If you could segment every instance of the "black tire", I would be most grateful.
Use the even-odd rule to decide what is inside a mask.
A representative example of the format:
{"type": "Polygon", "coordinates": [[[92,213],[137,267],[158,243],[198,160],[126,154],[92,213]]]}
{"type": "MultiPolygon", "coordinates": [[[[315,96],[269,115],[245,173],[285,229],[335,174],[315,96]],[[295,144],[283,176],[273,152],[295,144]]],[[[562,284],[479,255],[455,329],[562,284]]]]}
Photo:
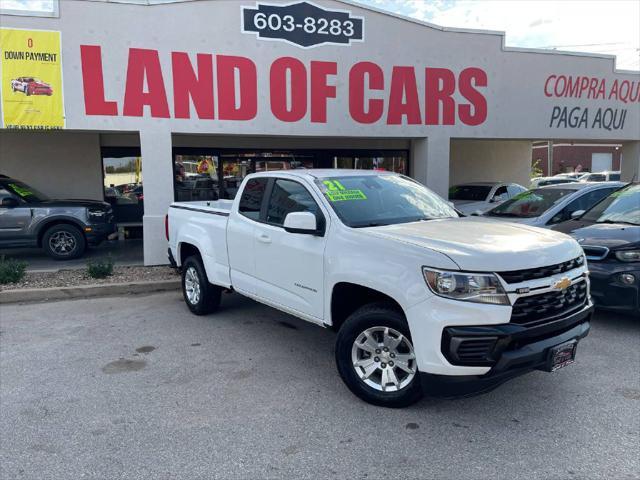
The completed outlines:
{"type": "MultiPolygon", "coordinates": [[[[360,377],[352,360],[352,351],[354,343],[365,330],[377,327],[388,327],[403,335],[411,343],[409,328],[403,313],[388,305],[382,304],[370,304],[362,307],[348,317],[338,332],[335,352],[337,367],[341,377],[349,389],[356,395],[363,400],[374,405],[393,408],[400,408],[408,406],[416,402],[422,398],[423,394],[415,361],[411,364],[416,373],[410,381],[397,391],[381,391],[367,384],[360,377]]],[[[382,362],[382,366],[388,367],[382,362]]],[[[396,367],[395,371],[399,371],[396,367]]]]}
{"type": "Polygon", "coordinates": [[[86,241],[84,236],[80,229],[70,224],[58,224],[47,229],[44,234],[42,240],[42,247],[46,254],[56,260],[68,260],[77,258],[83,255],[86,249],[86,241]]]}
{"type": "Polygon", "coordinates": [[[219,308],[221,300],[222,287],[217,286],[209,283],[203,264],[199,256],[190,256],[182,263],[182,289],[184,301],[191,312],[197,315],[205,315],[213,312],[219,308]],[[196,288],[194,283],[196,280],[199,294],[195,296],[188,291],[189,282],[191,282],[191,289],[196,288]]]}

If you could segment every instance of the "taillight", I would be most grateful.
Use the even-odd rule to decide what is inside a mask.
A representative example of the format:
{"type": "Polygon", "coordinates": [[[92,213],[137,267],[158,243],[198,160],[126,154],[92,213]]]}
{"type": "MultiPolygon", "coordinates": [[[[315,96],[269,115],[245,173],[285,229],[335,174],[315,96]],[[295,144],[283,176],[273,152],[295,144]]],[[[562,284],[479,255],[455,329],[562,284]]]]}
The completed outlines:
{"type": "Polygon", "coordinates": [[[169,214],[165,215],[164,223],[165,227],[165,232],[166,240],[169,241],[169,219],[168,215],[169,214]]]}

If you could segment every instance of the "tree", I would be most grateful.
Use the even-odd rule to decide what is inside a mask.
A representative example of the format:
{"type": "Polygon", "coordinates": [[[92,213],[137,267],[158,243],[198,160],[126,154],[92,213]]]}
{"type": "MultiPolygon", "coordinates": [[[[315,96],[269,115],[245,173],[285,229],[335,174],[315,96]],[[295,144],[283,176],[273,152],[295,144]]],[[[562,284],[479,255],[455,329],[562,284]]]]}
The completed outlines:
{"type": "Polygon", "coordinates": [[[540,165],[542,160],[541,159],[537,159],[532,163],[531,172],[531,177],[533,178],[540,177],[543,175],[543,171],[540,165]]]}

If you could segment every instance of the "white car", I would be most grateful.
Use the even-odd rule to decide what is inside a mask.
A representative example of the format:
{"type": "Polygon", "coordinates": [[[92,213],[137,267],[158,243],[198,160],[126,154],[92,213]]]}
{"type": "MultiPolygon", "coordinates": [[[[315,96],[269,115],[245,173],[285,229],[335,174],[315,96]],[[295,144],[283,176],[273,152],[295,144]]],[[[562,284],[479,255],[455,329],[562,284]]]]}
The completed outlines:
{"type": "Polygon", "coordinates": [[[497,205],[527,190],[524,186],[513,183],[489,182],[472,183],[456,185],[450,188],[448,198],[458,210],[467,215],[484,212],[497,205]]]}
{"type": "Polygon", "coordinates": [[[551,177],[536,177],[532,179],[529,189],[533,189],[551,185],[571,183],[578,182],[578,179],[561,176],[555,176],[551,177]]]}
{"type": "MultiPolygon", "coordinates": [[[[561,233],[473,217],[461,218],[448,203],[416,181],[394,173],[356,170],[290,170],[247,175],[233,201],[174,202],[169,209],[166,226],[170,261],[181,269],[184,301],[191,312],[200,315],[214,311],[220,304],[222,291],[231,290],[315,324],[338,331],[335,353],[338,372],[350,390],[369,403],[398,408],[415,402],[424,394],[452,396],[486,391],[515,376],[534,370],[553,371],[574,362],[577,342],[589,333],[592,304],[589,294],[589,281],[583,251],[576,241],[561,233]]],[[[274,351],[274,355],[291,355],[291,361],[323,364],[327,359],[299,358],[293,352],[305,355],[299,347],[288,351],[274,351]]],[[[227,353],[217,351],[212,363],[227,353]]],[[[238,349],[229,337],[228,350],[238,349]]]]}
{"type": "Polygon", "coordinates": [[[620,181],[620,171],[606,171],[604,172],[588,173],[580,177],[579,182],[595,182],[616,181],[620,181]]]}
{"type": "Polygon", "coordinates": [[[565,178],[573,180],[578,180],[583,176],[585,175],[585,172],[570,172],[566,173],[561,173],[557,174],[550,178],[565,178]]]}
{"type": "Polygon", "coordinates": [[[571,183],[552,185],[534,189],[525,192],[484,213],[485,217],[530,225],[538,227],[547,228],[575,217],[584,212],[616,190],[624,186],[625,182],[611,182],[589,183],[573,182],[571,183]]]}

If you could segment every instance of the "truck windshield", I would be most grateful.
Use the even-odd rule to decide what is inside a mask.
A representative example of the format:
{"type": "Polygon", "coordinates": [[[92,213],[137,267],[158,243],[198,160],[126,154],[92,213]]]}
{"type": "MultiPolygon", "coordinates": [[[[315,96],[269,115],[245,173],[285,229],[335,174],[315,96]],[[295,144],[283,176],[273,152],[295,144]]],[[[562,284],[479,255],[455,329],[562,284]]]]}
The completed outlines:
{"type": "Polygon", "coordinates": [[[388,225],[440,218],[459,217],[454,209],[440,197],[412,179],[399,175],[382,174],[378,175],[347,176],[316,179],[317,185],[341,220],[348,226],[355,228],[388,225]]]}
{"type": "Polygon", "coordinates": [[[580,218],[583,220],[599,223],[620,223],[636,225],[640,225],[640,184],[632,184],[625,188],[616,191],[597,204],[580,218]]]}
{"type": "Polygon", "coordinates": [[[576,191],[572,189],[541,188],[527,191],[519,194],[484,214],[490,216],[528,218],[538,217],[567,195],[576,191]]]}
{"type": "Polygon", "coordinates": [[[15,195],[23,200],[28,203],[37,203],[42,202],[48,200],[48,197],[35,189],[24,183],[19,181],[14,180],[10,180],[5,184],[5,188],[15,195]]]}

